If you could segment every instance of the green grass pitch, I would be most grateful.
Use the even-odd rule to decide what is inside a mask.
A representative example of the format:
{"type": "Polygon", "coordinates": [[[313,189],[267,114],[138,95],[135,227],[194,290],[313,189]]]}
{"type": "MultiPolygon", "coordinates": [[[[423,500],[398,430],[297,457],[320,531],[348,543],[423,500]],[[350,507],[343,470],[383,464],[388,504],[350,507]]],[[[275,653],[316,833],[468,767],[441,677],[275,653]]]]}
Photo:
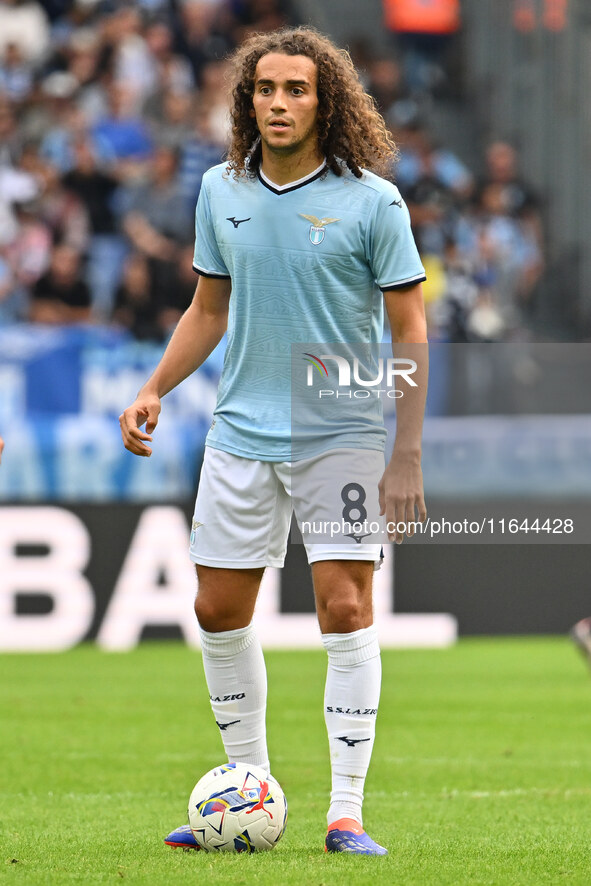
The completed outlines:
{"type": "Polygon", "coordinates": [[[199,655],[179,644],[146,643],[130,654],[104,654],[89,645],[61,655],[0,657],[0,882],[19,884],[119,883],[181,886],[185,884],[304,884],[314,886],[373,886],[377,884],[503,884],[588,884],[590,879],[591,729],[591,681],[584,664],[566,639],[464,640],[450,650],[383,652],[383,689],[373,761],[366,787],[365,825],[372,836],[391,850],[388,858],[329,856],[322,852],[329,777],[322,707],[325,660],[323,652],[268,653],[269,697],[268,731],[273,771],[288,795],[289,819],[285,836],[274,852],[251,855],[215,855],[168,850],[161,840],[169,830],[185,821],[187,796],[200,775],[225,759],[207,698],[199,655]]]}

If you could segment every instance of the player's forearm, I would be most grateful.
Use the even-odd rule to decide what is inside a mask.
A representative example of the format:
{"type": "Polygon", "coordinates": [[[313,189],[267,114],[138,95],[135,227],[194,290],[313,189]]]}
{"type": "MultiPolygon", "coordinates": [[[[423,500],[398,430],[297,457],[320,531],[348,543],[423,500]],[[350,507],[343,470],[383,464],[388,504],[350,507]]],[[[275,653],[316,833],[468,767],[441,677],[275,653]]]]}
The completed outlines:
{"type": "Polygon", "coordinates": [[[172,336],[163,356],[154,373],[142,388],[140,393],[151,393],[161,398],[194,372],[208,357],[220,341],[227,327],[227,311],[210,311],[196,298],[181,318],[172,336]]]}
{"type": "Polygon", "coordinates": [[[416,368],[408,377],[414,381],[416,387],[404,382],[401,386],[404,395],[396,400],[396,431],[393,454],[415,459],[420,463],[422,447],[422,433],[428,382],[428,343],[408,343],[398,342],[393,345],[393,353],[396,358],[409,361],[409,365],[416,364],[416,368]]]}
{"type": "Polygon", "coordinates": [[[392,350],[395,358],[413,361],[408,365],[414,369],[407,374],[414,384],[410,384],[403,376],[400,386],[403,391],[403,396],[396,400],[396,434],[394,446],[394,455],[405,455],[420,464],[422,431],[428,381],[428,354],[427,331],[422,288],[420,283],[402,291],[385,293],[385,300],[392,336],[392,350]]]}

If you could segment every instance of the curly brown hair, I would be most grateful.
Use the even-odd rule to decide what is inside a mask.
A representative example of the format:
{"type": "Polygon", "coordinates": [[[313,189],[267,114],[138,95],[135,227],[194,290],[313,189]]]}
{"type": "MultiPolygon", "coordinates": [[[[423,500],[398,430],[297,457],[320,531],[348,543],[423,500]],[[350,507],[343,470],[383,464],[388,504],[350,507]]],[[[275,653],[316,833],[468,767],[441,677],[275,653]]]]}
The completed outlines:
{"type": "Polygon", "coordinates": [[[310,27],[283,28],[270,33],[256,34],[243,43],[233,55],[231,75],[233,106],[231,110],[232,124],[232,138],[228,153],[228,172],[233,171],[234,176],[255,176],[261,161],[262,152],[256,120],[252,116],[255,70],[260,58],[269,53],[306,56],[314,62],[317,70],[318,126],[319,147],[326,158],[328,167],[337,175],[343,174],[343,163],[356,177],[360,177],[364,168],[387,174],[397,157],[398,152],[372,97],[365,93],[348,51],[338,48],[326,37],[310,27]]]}

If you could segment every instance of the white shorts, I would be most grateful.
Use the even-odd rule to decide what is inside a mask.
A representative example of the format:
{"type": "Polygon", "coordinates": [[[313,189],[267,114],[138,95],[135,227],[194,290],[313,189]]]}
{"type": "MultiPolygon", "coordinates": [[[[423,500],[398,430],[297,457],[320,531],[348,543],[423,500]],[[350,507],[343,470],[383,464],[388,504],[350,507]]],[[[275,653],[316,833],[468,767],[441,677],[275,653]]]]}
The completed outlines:
{"type": "Polygon", "coordinates": [[[378,484],[384,470],[384,456],[382,452],[371,450],[334,449],[310,459],[294,462],[265,462],[244,458],[206,446],[191,531],[190,556],[193,562],[211,567],[244,569],[270,566],[283,567],[293,511],[296,517],[309,562],[342,559],[375,561],[379,566],[383,539],[383,518],[379,516],[378,484]]]}

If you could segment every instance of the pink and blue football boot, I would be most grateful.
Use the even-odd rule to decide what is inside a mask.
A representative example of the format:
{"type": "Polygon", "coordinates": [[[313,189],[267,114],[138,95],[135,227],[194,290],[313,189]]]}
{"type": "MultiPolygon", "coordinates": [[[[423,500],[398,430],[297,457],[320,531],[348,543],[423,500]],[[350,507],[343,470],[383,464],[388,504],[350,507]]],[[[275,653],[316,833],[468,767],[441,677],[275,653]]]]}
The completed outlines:
{"type": "Polygon", "coordinates": [[[356,820],[348,818],[342,818],[330,825],[326,836],[325,847],[325,852],[341,852],[353,854],[384,856],[388,854],[387,850],[372,840],[356,820]]]}

